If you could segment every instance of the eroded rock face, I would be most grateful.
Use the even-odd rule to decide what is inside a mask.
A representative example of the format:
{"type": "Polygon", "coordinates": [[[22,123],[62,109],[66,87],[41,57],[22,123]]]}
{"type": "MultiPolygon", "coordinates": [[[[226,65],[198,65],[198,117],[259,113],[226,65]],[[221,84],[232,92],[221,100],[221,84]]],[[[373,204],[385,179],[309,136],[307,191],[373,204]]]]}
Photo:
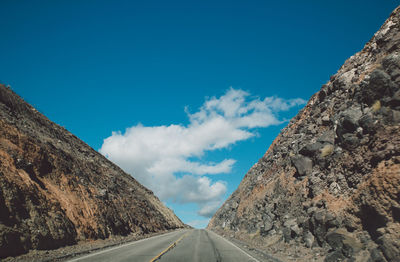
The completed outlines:
{"type": "Polygon", "coordinates": [[[5,86],[0,85],[0,230],[0,258],[25,253],[30,249],[51,249],[72,244],[84,239],[106,238],[113,235],[141,234],[182,227],[185,225],[149,191],[129,175],[63,128],[50,121],[5,86]]]}
{"type": "Polygon", "coordinates": [[[238,188],[217,212],[207,227],[223,234],[230,235],[286,257],[290,248],[301,247],[308,250],[310,254],[319,253],[316,258],[327,261],[399,261],[400,255],[400,69],[400,8],[397,8],[383,26],[366,45],[362,51],[349,58],[336,74],[310,100],[307,105],[282,131],[265,154],[248,172],[238,188]],[[279,251],[281,245],[288,249],[279,251]]]}

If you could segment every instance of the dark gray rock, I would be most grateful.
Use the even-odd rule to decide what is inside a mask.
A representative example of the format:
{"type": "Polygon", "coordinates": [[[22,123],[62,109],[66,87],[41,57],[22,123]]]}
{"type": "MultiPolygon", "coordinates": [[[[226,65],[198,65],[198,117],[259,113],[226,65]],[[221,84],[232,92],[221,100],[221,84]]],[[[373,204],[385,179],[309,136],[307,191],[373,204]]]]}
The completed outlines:
{"type": "Polygon", "coordinates": [[[296,224],[290,227],[292,236],[296,237],[301,235],[302,231],[302,229],[296,224]]]}
{"type": "Polygon", "coordinates": [[[400,58],[399,54],[395,53],[396,54],[390,54],[383,59],[382,61],[382,65],[385,70],[390,76],[393,81],[399,77],[400,77],[400,58]]]}
{"type": "Polygon", "coordinates": [[[375,248],[370,251],[370,259],[369,257],[368,262],[387,262],[387,261],[381,252],[376,248],[375,248]]]}
{"type": "Polygon", "coordinates": [[[357,107],[351,107],[343,112],[340,116],[339,124],[337,128],[337,134],[340,136],[345,133],[354,133],[359,125],[358,122],[360,118],[361,118],[363,114],[362,113],[361,108],[357,107]]]}
{"type": "Polygon", "coordinates": [[[283,228],[282,230],[284,241],[287,243],[289,243],[292,238],[291,233],[291,232],[290,228],[283,228]]]}
{"type": "Polygon", "coordinates": [[[329,116],[330,115],[323,115],[321,118],[321,124],[327,126],[329,126],[331,124],[331,120],[329,116]]]}
{"type": "Polygon", "coordinates": [[[292,157],[291,160],[292,164],[295,166],[297,173],[298,176],[303,176],[307,175],[311,173],[313,164],[311,159],[310,158],[299,155],[292,157]]]}
{"type": "Polygon", "coordinates": [[[326,236],[326,240],[329,245],[335,250],[337,251],[341,251],[346,257],[351,257],[356,253],[357,253],[362,249],[362,245],[360,242],[344,229],[337,229],[332,232],[329,232],[326,236]]]}
{"type": "Polygon", "coordinates": [[[375,120],[374,119],[372,114],[370,113],[362,116],[359,121],[360,126],[363,128],[363,133],[366,134],[374,134],[376,130],[375,120]]]}
{"type": "Polygon", "coordinates": [[[345,260],[345,256],[340,251],[336,250],[336,251],[331,252],[325,257],[324,262],[338,262],[343,261],[345,260]]]}
{"type": "Polygon", "coordinates": [[[304,156],[312,157],[318,153],[319,153],[319,151],[323,146],[323,144],[316,142],[317,143],[312,143],[307,145],[300,149],[299,153],[304,156]]]}
{"type": "Polygon", "coordinates": [[[341,145],[345,148],[350,150],[357,147],[359,145],[360,141],[356,134],[352,134],[347,133],[342,135],[342,141],[341,145]]]}
{"type": "Polygon", "coordinates": [[[318,96],[319,102],[323,102],[327,94],[326,93],[324,90],[320,90],[318,93],[318,96]]]}
{"type": "Polygon", "coordinates": [[[313,246],[315,237],[314,236],[311,232],[307,232],[303,237],[303,240],[308,248],[311,248],[313,246]]]}
{"type": "Polygon", "coordinates": [[[387,73],[380,69],[375,69],[370,75],[369,82],[362,90],[362,100],[369,105],[371,105],[376,101],[381,99],[382,97],[387,96],[391,97],[392,95],[392,89],[391,78],[387,73]]]}
{"type": "Polygon", "coordinates": [[[399,90],[395,92],[388,102],[388,105],[393,108],[398,108],[400,105],[400,90],[399,90]]]}
{"type": "Polygon", "coordinates": [[[290,219],[284,222],[284,227],[288,227],[289,228],[295,225],[297,225],[297,223],[295,218],[291,218],[293,219],[290,219]]]}
{"type": "Polygon", "coordinates": [[[394,123],[399,124],[400,122],[400,111],[395,110],[394,109],[392,113],[393,121],[394,123]]]}
{"type": "Polygon", "coordinates": [[[328,143],[333,145],[335,140],[335,132],[332,130],[326,130],[319,138],[318,136],[317,142],[324,144],[328,143]]]}
{"type": "Polygon", "coordinates": [[[267,221],[263,223],[260,228],[260,233],[262,236],[266,236],[270,231],[273,227],[273,223],[268,221],[267,221]]]}

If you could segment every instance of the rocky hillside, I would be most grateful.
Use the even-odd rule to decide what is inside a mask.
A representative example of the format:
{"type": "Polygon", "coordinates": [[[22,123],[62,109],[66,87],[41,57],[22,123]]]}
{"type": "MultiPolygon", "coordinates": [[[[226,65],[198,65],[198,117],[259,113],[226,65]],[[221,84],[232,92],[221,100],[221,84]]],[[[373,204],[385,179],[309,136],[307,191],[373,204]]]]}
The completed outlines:
{"type": "Polygon", "coordinates": [[[25,253],[31,249],[53,249],[61,246],[75,244],[78,240],[105,238],[114,235],[141,234],[182,227],[183,223],[148,190],[134,179],[65,129],[53,123],[5,86],[0,85],[0,252],[0,258],[25,253]]]}
{"type": "Polygon", "coordinates": [[[223,234],[255,245],[284,260],[311,261],[400,261],[400,8],[397,8],[381,28],[365,46],[362,51],[349,58],[336,74],[310,99],[308,103],[279,135],[262,158],[250,169],[237,189],[211,219],[208,228],[223,234]]]}

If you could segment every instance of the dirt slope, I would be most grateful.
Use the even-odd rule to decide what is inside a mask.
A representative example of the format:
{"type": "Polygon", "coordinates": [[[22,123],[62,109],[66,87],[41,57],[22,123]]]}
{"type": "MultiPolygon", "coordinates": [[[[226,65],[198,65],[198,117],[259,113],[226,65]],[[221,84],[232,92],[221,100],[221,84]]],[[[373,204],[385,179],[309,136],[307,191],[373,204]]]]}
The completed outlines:
{"type": "Polygon", "coordinates": [[[183,227],[184,225],[171,210],[164,206],[152,192],[141,185],[133,178],[65,129],[50,121],[12,91],[0,84],[0,254],[0,258],[25,253],[30,249],[51,249],[66,245],[75,244],[78,240],[104,238],[114,235],[126,235],[132,233],[142,234],[183,227]]]}

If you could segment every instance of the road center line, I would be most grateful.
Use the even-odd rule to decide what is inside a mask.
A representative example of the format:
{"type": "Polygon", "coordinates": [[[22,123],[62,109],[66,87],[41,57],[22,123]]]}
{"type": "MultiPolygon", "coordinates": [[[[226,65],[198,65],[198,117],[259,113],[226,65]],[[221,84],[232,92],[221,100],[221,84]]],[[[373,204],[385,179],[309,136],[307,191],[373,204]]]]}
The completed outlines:
{"type": "Polygon", "coordinates": [[[153,262],[159,259],[159,258],[170,250],[178,244],[183,238],[187,236],[189,232],[186,233],[177,240],[174,242],[169,246],[157,255],[157,256],[150,260],[150,262],[153,262]]]}

